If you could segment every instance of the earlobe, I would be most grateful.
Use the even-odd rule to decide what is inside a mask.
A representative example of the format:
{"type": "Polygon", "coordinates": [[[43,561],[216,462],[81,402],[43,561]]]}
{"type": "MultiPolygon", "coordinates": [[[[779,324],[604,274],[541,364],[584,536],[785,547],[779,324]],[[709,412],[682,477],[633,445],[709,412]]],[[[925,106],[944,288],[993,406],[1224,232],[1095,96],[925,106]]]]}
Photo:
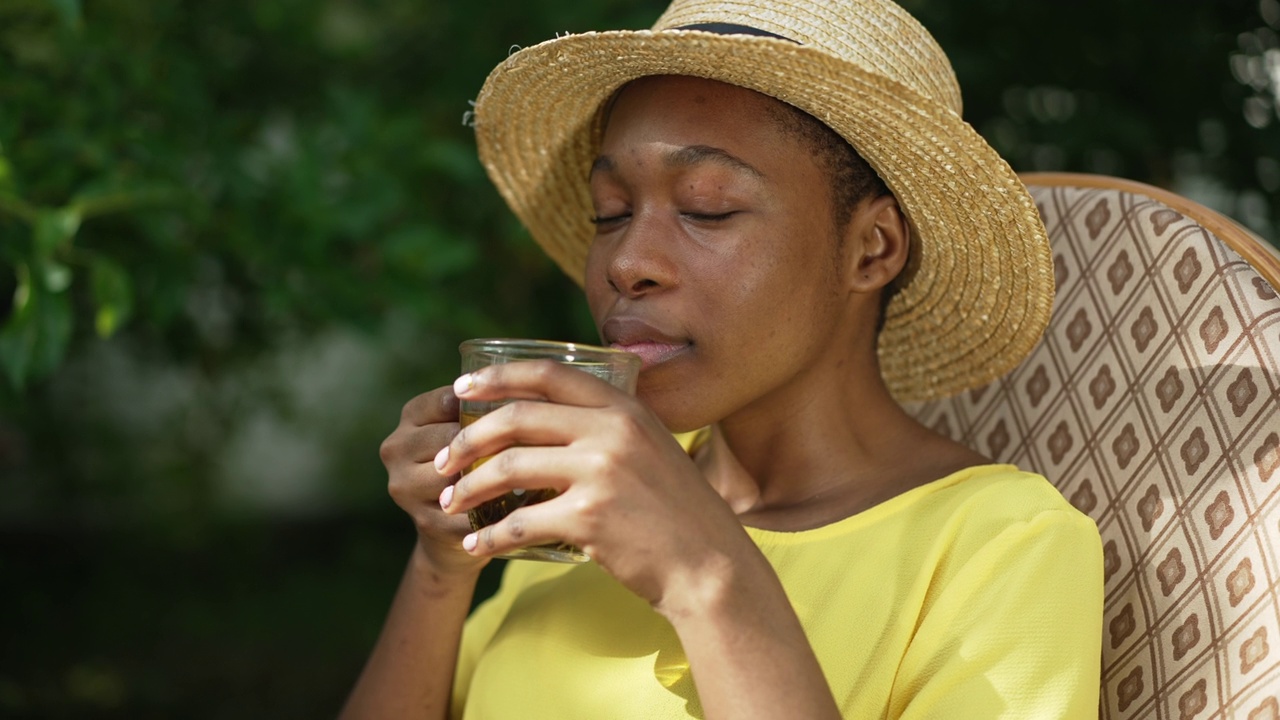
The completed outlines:
{"type": "Polygon", "coordinates": [[[848,259],[850,266],[850,289],[859,292],[869,292],[877,290],[891,283],[902,271],[906,265],[910,249],[910,226],[893,195],[883,195],[863,201],[846,231],[855,237],[847,238],[848,248],[854,252],[848,259]]]}

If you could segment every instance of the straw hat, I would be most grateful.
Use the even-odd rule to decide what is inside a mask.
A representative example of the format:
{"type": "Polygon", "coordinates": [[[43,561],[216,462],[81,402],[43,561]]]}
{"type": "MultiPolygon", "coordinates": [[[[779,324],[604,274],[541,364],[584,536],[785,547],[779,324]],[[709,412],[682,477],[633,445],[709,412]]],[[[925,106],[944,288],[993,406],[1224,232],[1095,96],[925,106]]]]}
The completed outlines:
{"type": "Polygon", "coordinates": [[[477,98],[474,119],[480,158],[497,188],[540,245],[567,274],[582,284],[587,250],[594,234],[587,176],[600,144],[600,107],[622,84],[647,75],[686,75],[712,79],[755,90],[801,108],[839,133],[868,161],[897,198],[912,227],[912,263],[889,307],[878,345],[882,374],[891,392],[901,401],[937,398],[984,384],[1012,368],[1030,352],[1047,325],[1053,298],[1052,262],[1044,227],[1028,191],[1004,160],[962,118],[957,80],[942,50],[917,20],[888,0],[675,0],[650,31],[616,31],[567,35],[514,53],[491,73],[477,98]]]}

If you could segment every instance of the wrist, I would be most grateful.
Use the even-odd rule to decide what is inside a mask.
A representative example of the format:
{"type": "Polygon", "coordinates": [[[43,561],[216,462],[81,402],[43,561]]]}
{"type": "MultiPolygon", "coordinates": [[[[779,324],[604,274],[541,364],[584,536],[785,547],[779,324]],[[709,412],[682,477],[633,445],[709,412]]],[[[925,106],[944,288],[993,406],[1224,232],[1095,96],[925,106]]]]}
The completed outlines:
{"type": "Polygon", "coordinates": [[[421,540],[415,544],[410,563],[413,571],[427,587],[433,590],[434,595],[456,590],[469,593],[473,590],[482,569],[487,564],[487,560],[474,558],[464,552],[426,546],[425,542],[421,540]]]}
{"type": "Polygon", "coordinates": [[[655,611],[667,619],[679,632],[683,624],[701,625],[706,622],[731,622],[744,611],[754,614],[775,609],[791,612],[790,604],[772,566],[753,544],[749,544],[737,552],[710,554],[695,565],[672,577],[659,600],[653,604],[655,611]]]}
{"type": "Polygon", "coordinates": [[[840,716],[824,674],[803,627],[774,569],[753,544],[750,553],[722,557],[703,567],[699,573],[681,578],[654,608],[671,623],[684,650],[707,718],[766,718],[781,717],[836,718],[840,716]]]}

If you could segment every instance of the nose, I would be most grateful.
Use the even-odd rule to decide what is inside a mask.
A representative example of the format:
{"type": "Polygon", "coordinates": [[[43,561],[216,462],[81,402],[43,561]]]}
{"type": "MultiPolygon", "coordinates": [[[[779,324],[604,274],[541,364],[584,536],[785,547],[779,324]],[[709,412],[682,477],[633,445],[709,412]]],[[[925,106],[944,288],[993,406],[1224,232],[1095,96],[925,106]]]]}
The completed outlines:
{"type": "Polygon", "coordinates": [[[613,290],[624,297],[636,298],[674,286],[677,276],[675,263],[669,248],[671,233],[665,232],[659,223],[636,214],[626,228],[613,239],[606,248],[606,279],[613,290]]]}

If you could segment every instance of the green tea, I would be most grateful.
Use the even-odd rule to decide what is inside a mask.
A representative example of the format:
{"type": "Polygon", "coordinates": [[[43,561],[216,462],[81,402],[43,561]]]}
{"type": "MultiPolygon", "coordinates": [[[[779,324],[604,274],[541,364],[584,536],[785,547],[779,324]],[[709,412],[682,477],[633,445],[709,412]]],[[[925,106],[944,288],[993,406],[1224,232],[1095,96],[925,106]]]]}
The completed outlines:
{"type": "MultiPolygon", "coordinates": [[[[551,489],[515,490],[488,501],[468,511],[468,516],[472,529],[477,531],[486,526],[496,523],[518,508],[544,501],[555,497],[558,493],[551,489]]],[[[543,545],[521,548],[503,555],[503,557],[558,561],[581,562],[589,559],[581,549],[566,543],[551,543],[543,545]]],[[[481,417],[483,413],[472,413],[462,412],[460,416],[460,426],[465,427],[481,417]]],[[[473,462],[463,474],[473,471],[491,459],[486,457],[473,462]]]]}

